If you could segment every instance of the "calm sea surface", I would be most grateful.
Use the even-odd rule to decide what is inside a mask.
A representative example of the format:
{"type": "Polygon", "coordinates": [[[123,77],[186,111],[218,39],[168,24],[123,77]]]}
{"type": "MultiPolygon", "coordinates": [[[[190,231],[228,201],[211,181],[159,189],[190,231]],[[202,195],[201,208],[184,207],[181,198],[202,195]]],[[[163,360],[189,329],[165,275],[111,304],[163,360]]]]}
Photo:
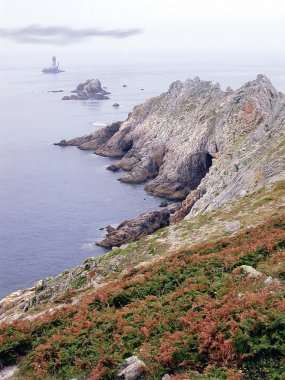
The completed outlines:
{"type": "Polygon", "coordinates": [[[266,73],[280,91],[285,91],[285,68],[280,65],[268,66],[264,65],[240,67],[222,65],[218,66],[169,65],[165,64],[144,66],[107,66],[65,67],[66,72],[56,75],[42,75],[41,68],[19,69],[0,69],[0,285],[0,298],[12,291],[32,285],[35,280],[51,275],[55,275],[63,270],[79,264],[88,257],[104,253],[102,249],[98,248],[93,243],[104,235],[99,229],[109,224],[115,224],[156,207],[161,200],[147,196],[141,185],[126,185],[117,181],[117,174],[104,170],[111,160],[72,148],[62,148],[52,145],[57,141],[82,135],[111,122],[125,119],[133,106],[166,90],[171,82],[197,76],[207,80],[219,81],[224,88],[228,86],[236,88],[248,80],[254,79],[258,73],[266,73]],[[90,78],[98,78],[111,92],[110,100],[102,101],[61,101],[61,97],[67,94],[80,83],[90,78]],[[111,107],[116,101],[122,106],[118,110],[111,107]],[[65,93],[52,93],[51,90],[63,90],[65,93]]]}

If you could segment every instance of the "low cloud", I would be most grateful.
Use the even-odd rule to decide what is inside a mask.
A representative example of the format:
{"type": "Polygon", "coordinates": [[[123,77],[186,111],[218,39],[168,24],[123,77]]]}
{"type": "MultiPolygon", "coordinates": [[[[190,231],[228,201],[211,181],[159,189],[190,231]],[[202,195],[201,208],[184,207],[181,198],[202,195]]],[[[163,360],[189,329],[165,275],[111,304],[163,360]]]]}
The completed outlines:
{"type": "Polygon", "coordinates": [[[87,38],[98,37],[104,37],[120,39],[127,38],[142,33],[141,29],[116,29],[104,30],[96,28],[75,29],[67,27],[56,26],[52,27],[45,27],[36,25],[32,25],[24,28],[12,29],[0,28],[0,38],[12,40],[19,43],[40,44],[45,44],[64,45],[77,42],[87,38]]]}

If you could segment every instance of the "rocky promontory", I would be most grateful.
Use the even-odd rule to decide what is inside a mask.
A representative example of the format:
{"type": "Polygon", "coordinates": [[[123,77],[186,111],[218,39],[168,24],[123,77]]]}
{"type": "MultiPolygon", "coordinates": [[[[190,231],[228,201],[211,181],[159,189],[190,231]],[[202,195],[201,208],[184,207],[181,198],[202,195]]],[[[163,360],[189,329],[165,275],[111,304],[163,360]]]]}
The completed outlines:
{"type": "Polygon", "coordinates": [[[148,212],[142,214],[138,217],[134,219],[125,221],[120,224],[117,228],[110,228],[107,230],[107,234],[104,239],[97,243],[98,246],[109,249],[113,247],[119,247],[123,244],[132,242],[144,236],[149,235],[159,229],[169,225],[171,215],[178,211],[181,207],[181,203],[177,203],[166,207],[160,210],[148,212]]]}
{"type": "Polygon", "coordinates": [[[125,172],[119,177],[120,181],[128,183],[145,183],[145,189],[154,195],[161,196],[176,200],[184,200],[183,207],[176,219],[181,219],[190,213],[193,214],[216,208],[223,203],[238,197],[243,197],[270,183],[285,178],[285,167],[284,158],[276,148],[285,140],[285,96],[275,89],[267,77],[259,74],[256,79],[245,84],[235,91],[231,89],[222,90],[219,84],[215,84],[195,78],[184,82],[177,81],[170,86],[168,91],[135,107],[123,123],[112,125],[96,131],[89,135],[67,141],[63,140],[59,145],[73,145],[83,149],[90,150],[99,155],[121,158],[108,169],[115,171],[120,170],[125,172]]]}
{"type": "Polygon", "coordinates": [[[88,80],[84,83],[80,83],[75,90],[71,91],[76,95],[65,96],[61,99],[64,100],[84,100],[91,99],[100,100],[109,99],[108,94],[111,94],[102,88],[101,83],[98,79],[91,79],[89,80],[88,80]]]}

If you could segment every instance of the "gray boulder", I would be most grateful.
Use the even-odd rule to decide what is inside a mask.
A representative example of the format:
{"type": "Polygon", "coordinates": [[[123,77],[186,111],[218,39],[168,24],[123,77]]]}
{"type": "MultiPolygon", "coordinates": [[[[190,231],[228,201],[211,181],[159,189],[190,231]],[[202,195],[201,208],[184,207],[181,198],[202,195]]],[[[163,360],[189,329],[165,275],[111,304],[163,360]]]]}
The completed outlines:
{"type": "Polygon", "coordinates": [[[136,356],[133,356],[126,359],[123,368],[119,371],[118,375],[118,379],[127,380],[146,380],[150,379],[148,375],[148,370],[144,362],[141,360],[136,356]]]}
{"type": "Polygon", "coordinates": [[[256,279],[262,276],[262,273],[259,271],[255,269],[251,266],[245,265],[241,265],[240,268],[241,272],[245,274],[248,278],[252,278],[256,279]]]}

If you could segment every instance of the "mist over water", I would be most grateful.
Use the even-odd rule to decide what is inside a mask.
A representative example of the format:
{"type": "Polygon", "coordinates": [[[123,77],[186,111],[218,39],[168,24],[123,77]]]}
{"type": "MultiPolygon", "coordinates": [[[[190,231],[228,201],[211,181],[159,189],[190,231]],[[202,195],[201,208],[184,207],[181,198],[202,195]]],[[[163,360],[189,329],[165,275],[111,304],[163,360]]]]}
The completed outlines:
{"type": "Polygon", "coordinates": [[[276,65],[261,65],[239,66],[222,64],[218,65],[196,65],[189,63],[172,63],[163,62],[150,65],[118,65],[114,63],[102,66],[97,64],[73,67],[61,65],[67,72],[56,75],[45,75],[41,73],[41,67],[0,69],[1,94],[0,99],[0,298],[12,291],[32,285],[38,279],[57,274],[63,270],[79,264],[88,257],[105,252],[92,244],[104,235],[100,228],[135,216],[142,212],[156,208],[161,200],[148,196],[141,185],[126,185],[117,181],[118,174],[109,172],[104,169],[112,160],[73,148],[62,148],[52,145],[57,141],[83,135],[107,123],[125,119],[133,106],[168,89],[170,83],[178,79],[198,76],[202,79],[220,82],[223,88],[229,86],[236,88],[261,73],[268,75],[278,90],[285,91],[284,67],[276,65]],[[111,93],[110,100],[98,101],[61,101],[61,97],[68,94],[79,83],[92,78],[98,78],[111,93]],[[117,110],[111,106],[116,101],[121,105],[117,110]],[[64,93],[47,92],[62,89],[64,93]]]}

